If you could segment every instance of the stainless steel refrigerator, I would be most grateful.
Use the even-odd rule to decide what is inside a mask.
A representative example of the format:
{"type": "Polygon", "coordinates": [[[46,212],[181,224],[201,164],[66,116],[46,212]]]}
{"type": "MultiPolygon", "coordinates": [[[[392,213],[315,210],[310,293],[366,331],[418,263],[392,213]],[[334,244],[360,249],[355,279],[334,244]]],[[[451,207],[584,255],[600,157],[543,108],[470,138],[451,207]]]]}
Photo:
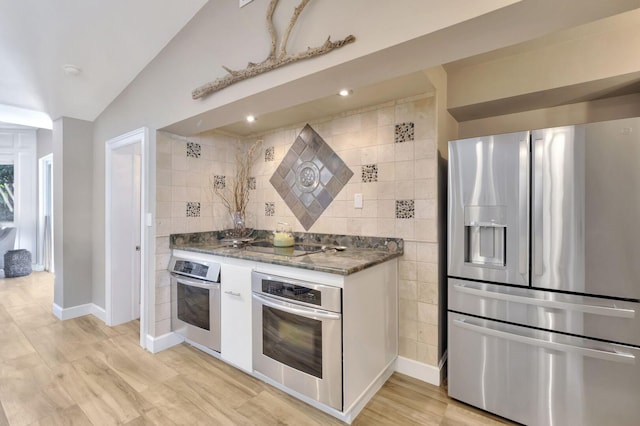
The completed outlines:
{"type": "Polygon", "coordinates": [[[640,118],[597,123],[458,140],[449,142],[448,250],[448,390],[451,397],[512,420],[529,425],[640,425],[640,118]]]}

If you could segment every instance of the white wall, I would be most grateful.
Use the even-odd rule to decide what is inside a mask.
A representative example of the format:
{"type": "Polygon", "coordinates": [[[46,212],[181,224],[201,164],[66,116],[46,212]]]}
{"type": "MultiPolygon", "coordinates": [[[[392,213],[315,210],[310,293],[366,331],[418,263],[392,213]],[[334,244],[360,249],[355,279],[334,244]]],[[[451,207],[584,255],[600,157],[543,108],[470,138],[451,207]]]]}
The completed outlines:
{"type": "Polygon", "coordinates": [[[52,130],[46,129],[36,129],[37,147],[37,158],[39,159],[53,152],[53,135],[52,130]]]}

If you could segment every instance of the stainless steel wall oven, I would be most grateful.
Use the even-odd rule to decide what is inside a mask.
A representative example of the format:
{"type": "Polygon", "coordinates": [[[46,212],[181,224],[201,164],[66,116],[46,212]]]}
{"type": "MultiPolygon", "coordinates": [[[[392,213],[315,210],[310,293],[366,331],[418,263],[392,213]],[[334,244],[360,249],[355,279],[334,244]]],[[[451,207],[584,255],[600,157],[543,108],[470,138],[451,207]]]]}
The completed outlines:
{"type": "Polygon", "coordinates": [[[191,341],[219,352],[220,348],[220,264],[211,262],[172,257],[169,267],[171,274],[171,285],[172,299],[171,303],[172,315],[172,330],[180,334],[187,339],[191,341]]]}
{"type": "Polygon", "coordinates": [[[255,371],[284,386],[338,410],[342,410],[342,296],[340,288],[253,272],[252,277],[253,303],[253,366],[255,371]]]}

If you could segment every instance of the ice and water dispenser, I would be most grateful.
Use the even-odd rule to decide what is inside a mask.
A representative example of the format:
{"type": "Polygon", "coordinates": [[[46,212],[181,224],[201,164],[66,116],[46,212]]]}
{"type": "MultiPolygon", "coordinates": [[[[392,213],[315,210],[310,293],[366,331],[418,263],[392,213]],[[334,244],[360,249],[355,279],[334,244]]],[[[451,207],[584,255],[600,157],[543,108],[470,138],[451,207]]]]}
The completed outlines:
{"type": "Polygon", "coordinates": [[[475,265],[496,268],[504,268],[506,265],[506,234],[507,230],[506,221],[506,206],[464,206],[465,246],[465,262],[475,265]]]}

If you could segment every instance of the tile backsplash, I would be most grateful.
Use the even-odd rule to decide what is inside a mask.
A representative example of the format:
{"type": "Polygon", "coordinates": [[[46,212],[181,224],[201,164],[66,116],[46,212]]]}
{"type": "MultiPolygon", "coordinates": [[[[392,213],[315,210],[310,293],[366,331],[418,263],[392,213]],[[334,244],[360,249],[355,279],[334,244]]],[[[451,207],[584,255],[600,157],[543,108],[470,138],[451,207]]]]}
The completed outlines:
{"type": "MultiPolygon", "coordinates": [[[[400,336],[400,356],[437,366],[438,342],[438,261],[437,208],[437,156],[433,94],[426,94],[308,122],[311,126],[354,174],[326,206],[307,232],[403,238],[405,242],[404,256],[399,261],[400,336]],[[354,208],[354,194],[362,194],[364,202],[361,209],[354,208]]],[[[209,187],[210,179],[220,184],[220,177],[226,177],[226,185],[235,174],[235,154],[238,147],[247,148],[257,139],[263,139],[262,150],[253,166],[249,206],[247,210],[247,226],[261,229],[275,229],[277,222],[289,222],[297,233],[306,231],[290,207],[269,181],[290,150],[306,123],[301,123],[244,139],[211,132],[189,138],[158,132],[157,143],[157,241],[158,269],[156,279],[158,288],[168,282],[160,267],[168,262],[168,234],[219,230],[229,226],[228,213],[219,200],[212,196],[209,187]],[[201,145],[200,157],[184,156],[189,142],[201,145]],[[185,210],[187,203],[200,203],[200,217],[189,216],[185,210]]],[[[168,320],[156,318],[156,336],[169,331],[168,320]]]]}
{"type": "Polygon", "coordinates": [[[273,187],[305,230],[309,230],[353,176],[353,172],[312,127],[308,123],[296,138],[269,181],[273,187]]]}

